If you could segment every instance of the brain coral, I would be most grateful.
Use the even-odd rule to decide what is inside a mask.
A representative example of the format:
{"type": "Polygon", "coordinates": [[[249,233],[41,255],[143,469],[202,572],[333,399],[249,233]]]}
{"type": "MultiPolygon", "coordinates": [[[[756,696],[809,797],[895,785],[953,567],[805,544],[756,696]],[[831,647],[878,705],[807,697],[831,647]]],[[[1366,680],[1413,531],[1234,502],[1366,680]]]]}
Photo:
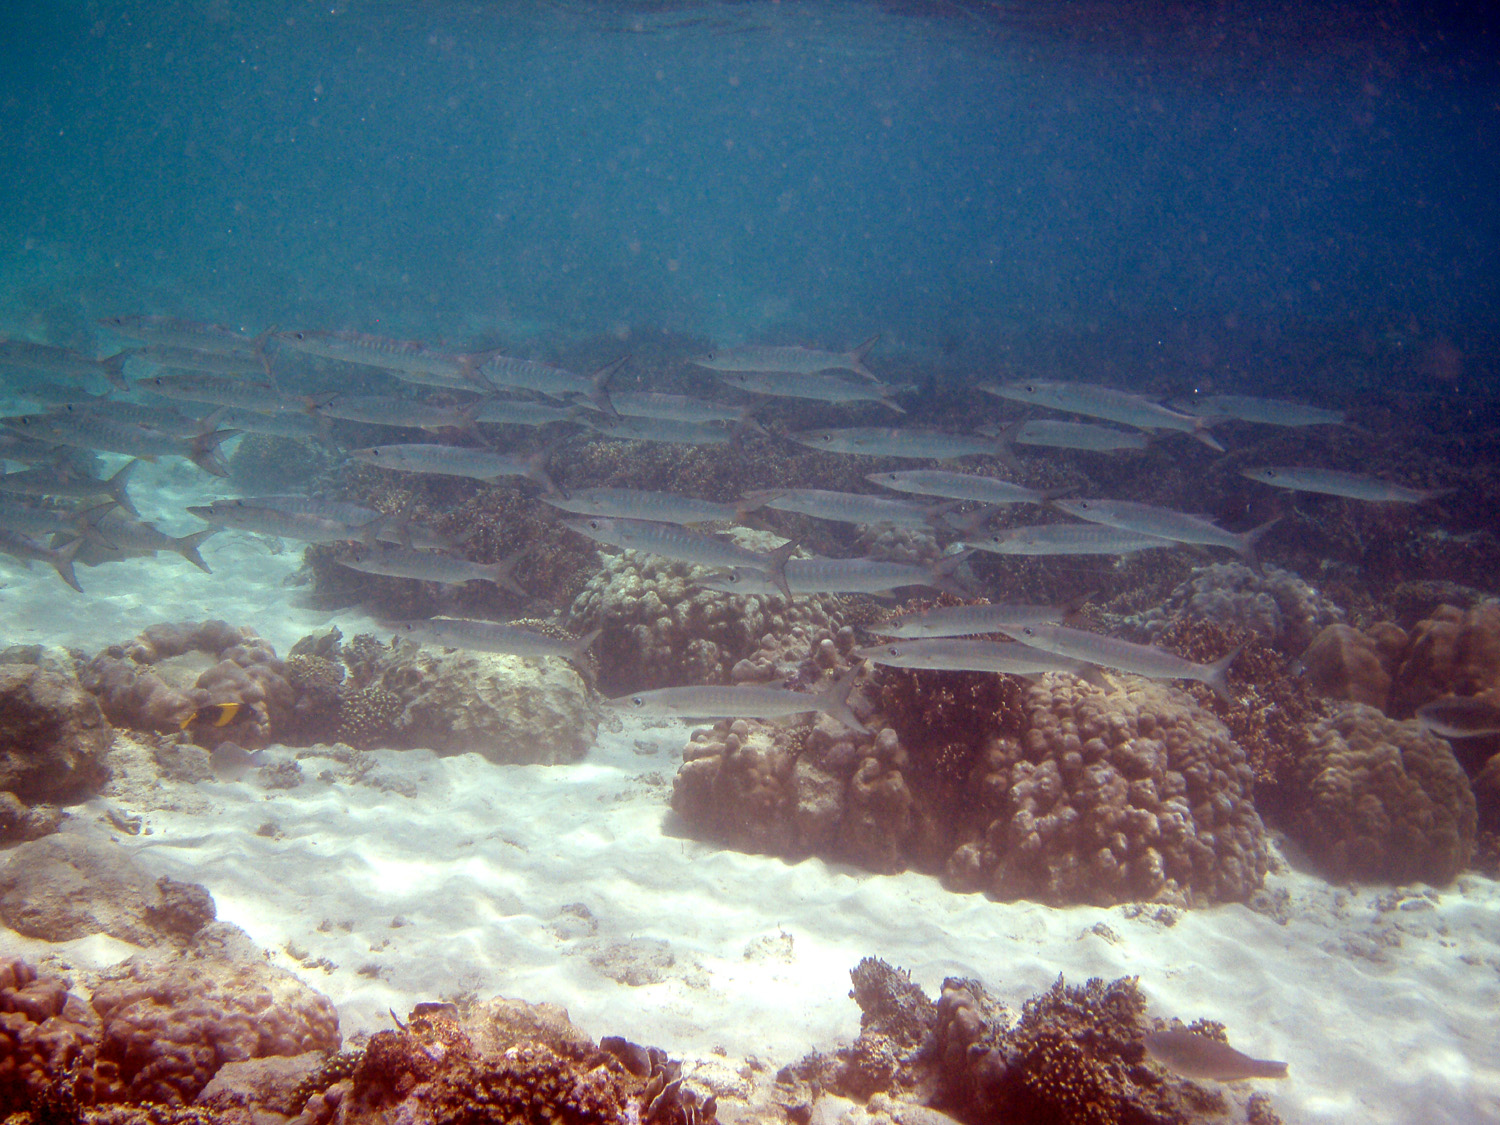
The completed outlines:
{"type": "Polygon", "coordinates": [[[1299,808],[1289,828],[1301,844],[1335,878],[1448,883],[1467,865],[1474,849],[1477,818],[1475,800],[1467,778],[1447,743],[1411,724],[1392,720],[1371,707],[1349,703],[1312,728],[1312,745],[1298,764],[1299,808]]]}
{"type": "Polygon", "coordinates": [[[1500,601],[1490,600],[1465,611],[1451,605],[1441,605],[1411,630],[1409,642],[1394,676],[1387,710],[1393,715],[1406,718],[1420,705],[1446,695],[1473,696],[1500,685],[1500,601]]]}
{"type": "Polygon", "coordinates": [[[1261,886],[1269,859],[1263,826],[1251,800],[1252,773],[1244,753],[1220,722],[1182,693],[1155,683],[1132,680],[1128,689],[1111,694],[1072,678],[1054,676],[1029,691],[1030,725],[1020,738],[1004,735],[992,738],[970,780],[976,831],[948,860],[949,879],[960,889],[986,890],[1004,899],[1030,898],[1053,904],[1165,901],[1183,904],[1243,900],[1261,886]]]}
{"type": "Polygon", "coordinates": [[[710,571],[655,557],[626,552],[608,559],[571,606],[569,627],[580,633],[602,628],[603,634],[594,650],[599,659],[599,687],[607,694],[691,683],[727,682],[734,664],[752,654],[767,634],[782,634],[798,623],[834,631],[832,617],[837,601],[826,597],[800,597],[789,607],[781,597],[735,596],[706,589],[693,582],[710,571]]]}
{"type": "Polygon", "coordinates": [[[92,1081],[92,1064],[100,1021],[84,1001],[69,993],[65,983],[55,978],[39,976],[35,968],[18,958],[0,959],[0,1115],[34,1107],[56,1078],[71,1071],[82,1085],[92,1081]]]}
{"type": "Polygon", "coordinates": [[[1343,622],[1344,611],[1293,573],[1268,565],[1260,575],[1241,562],[1196,567],[1189,579],[1176,586],[1161,607],[1148,610],[1138,621],[1153,635],[1172,619],[1185,616],[1247,630],[1286,653],[1301,653],[1324,626],[1343,622]]]}

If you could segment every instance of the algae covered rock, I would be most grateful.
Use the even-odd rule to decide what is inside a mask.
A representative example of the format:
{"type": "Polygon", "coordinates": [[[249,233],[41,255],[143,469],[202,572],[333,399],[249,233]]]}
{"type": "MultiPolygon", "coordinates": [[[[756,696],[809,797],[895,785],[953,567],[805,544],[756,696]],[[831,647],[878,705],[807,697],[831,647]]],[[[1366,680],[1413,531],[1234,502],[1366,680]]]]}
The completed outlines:
{"type": "Polygon", "coordinates": [[[598,715],[589,703],[588,688],[578,671],[564,661],[436,649],[404,644],[383,656],[366,691],[380,693],[391,702],[390,737],[394,746],[428,748],[440,753],[476,752],[498,763],[553,764],[582,758],[597,735],[598,715]]]}
{"type": "Polygon", "coordinates": [[[0,788],[28,803],[80,799],[108,781],[107,753],[113,734],[97,701],[71,675],[30,664],[0,664],[0,788]]]}
{"type": "Polygon", "coordinates": [[[1477,818],[1475,799],[1467,776],[1446,742],[1412,724],[1392,720],[1373,708],[1351,703],[1317,725],[1312,732],[1312,746],[1298,764],[1299,809],[1290,827],[1294,836],[1331,878],[1448,883],[1468,864],[1474,849],[1477,818]]]}

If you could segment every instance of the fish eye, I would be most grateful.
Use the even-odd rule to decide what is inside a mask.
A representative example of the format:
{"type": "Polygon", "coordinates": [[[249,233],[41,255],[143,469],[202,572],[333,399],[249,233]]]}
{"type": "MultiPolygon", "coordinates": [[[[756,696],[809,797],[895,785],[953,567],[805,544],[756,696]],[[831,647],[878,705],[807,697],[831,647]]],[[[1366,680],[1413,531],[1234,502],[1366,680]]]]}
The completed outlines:
{"type": "Polygon", "coordinates": [[[1036,393],[1038,389],[1035,384],[1026,384],[1023,389],[1027,393],[1036,393]]]}
{"type": "Polygon", "coordinates": [[[1278,475],[1274,469],[1268,469],[1264,471],[1264,475],[1269,479],[1274,479],[1278,475]]]}
{"type": "Polygon", "coordinates": [[[635,696],[630,699],[631,705],[635,707],[642,707],[644,704],[644,699],[640,696],[635,696]]]}
{"type": "Polygon", "coordinates": [[[892,656],[899,656],[901,652],[899,646],[892,645],[887,648],[887,653],[892,656]]]}

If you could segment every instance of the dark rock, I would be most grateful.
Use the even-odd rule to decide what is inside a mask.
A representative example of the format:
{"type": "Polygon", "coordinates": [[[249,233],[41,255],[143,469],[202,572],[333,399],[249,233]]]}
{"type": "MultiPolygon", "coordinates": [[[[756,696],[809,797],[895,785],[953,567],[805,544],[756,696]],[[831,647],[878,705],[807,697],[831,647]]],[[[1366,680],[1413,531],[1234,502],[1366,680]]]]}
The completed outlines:
{"type": "Polygon", "coordinates": [[[79,800],[101,787],[111,776],[105,759],[113,734],[96,700],[74,678],[29,665],[0,665],[0,790],[12,792],[24,802],[79,800]]]}

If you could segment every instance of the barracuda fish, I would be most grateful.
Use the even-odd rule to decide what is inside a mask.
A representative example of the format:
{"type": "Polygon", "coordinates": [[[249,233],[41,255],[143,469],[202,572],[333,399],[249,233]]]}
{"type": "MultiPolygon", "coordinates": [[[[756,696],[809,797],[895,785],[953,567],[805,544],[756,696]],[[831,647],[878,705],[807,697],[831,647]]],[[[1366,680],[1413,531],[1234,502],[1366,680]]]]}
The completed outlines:
{"type": "Polygon", "coordinates": [[[450,429],[466,430],[473,428],[481,403],[463,407],[439,406],[424,402],[392,396],[338,394],[325,404],[312,408],[315,415],[347,421],[399,428],[414,428],[431,431],[450,429]]]}
{"type": "Polygon", "coordinates": [[[578,424],[578,407],[560,407],[544,403],[506,400],[491,398],[481,402],[474,417],[475,422],[505,425],[543,426],[556,422],[570,422],[578,424]]]}
{"type": "Polygon", "coordinates": [[[340,565],[363,573],[447,584],[459,584],[479,580],[488,581],[525,599],[529,594],[515,582],[512,573],[520,553],[494,564],[481,564],[439,553],[434,553],[385,544],[366,544],[355,547],[350,556],[334,560],[340,565]]]}
{"type": "Polygon", "coordinates": [[[280,437],[296,441],[319,441],[331,446],[335,444],[332,439],[326,421],[309,414],[283,413],[274,414],[230,408],[222,408],[215,416],[216,420],[222,427],[248,432],[280,437]]]}
{"type": "Polygon", "coordinates": [[[1048,419],[1033,419],[1005,431],[1001,436],[1014,443],[1043,447],[1062,448],[1094,452],[1140,451],[1148,448],[1151,438],[1147,433],[1125,431],[1099,425],[1048,419]]]}
{"type": "Polygon", "coordinates": [[[608,707],[653,718],[711,719],[732,718],[776,718],[816,711],[825,714],[860,734],[871,733],[849,708],[847,699],[855,683],[855,673],[850,671],[823,691],[810,693],[767,687],[702,685],[654,690],[602,701],[608,707]]]}
{"type": "Polygon", "coordinates": [[[689,530],[675,524],[636,519],[593,517],[584,519],[564,520],[563,524],[583,536],[604,544],[703,566],[728,568],[743,567],[767,575],[790,601],[792,596],[785,574],[787,561],[796,544],[790,541],[767,554],[752,551],[722,539],[689,530]]]}
{"type": "Polygon", "coordinates": [[[1226,703],[1236,702],[1228,689],[1227,672],[1245,646],[1241,645],[1214,664],[1197,664],[1160,648],[1131,642],[1061,625],[1032,624],[1021,626],[1009,634],[1021,643],[1076,660],[1154,679],[1186,679],[1205,683],[1226,703]]]}
{"type": "Polygon", "coordinates": [[[950,460],[979,455],[998,455],[1001,451],[1000,443],[989,438],[926,431],[879,428],[846,428],[819,430],[788,434],[789,439],[806,447],[831,452],[923,460],[950,460]]]}
{"type": "Polygon", "coordinates": [[[556,658],[568,661],[589,675],[588,651],[603,630],[595,630],[573,640],[564,640],[512,625],[494,621],[440,617],[436,618],[385,623],[387,628],[393,628],[398,636],[419,643],[443,647],[535,658],[556,658]]]}
{"type": "Polygon", "coordinates": [[[1421,727],[1447,739],[1460,739],[1484,737],[1500,734],[1500,706],[1488,699],[1475,697],[1449,697],[1424,704],[1415,711],[1415,719],[1421,727]]]}
{"type": "Polygon", "coordinates": [[[876,484],[899,491],[993,505],[1023,503],[1044,504],[1068,490],[1038,490],[992,477],[940,470],[910,470],[866,474],[865,478],[876,484]]]}
{"type": "Polygon", "coordinates": [[[756,506],[838,522],[928,528],[941,518],[940,510],[934,506],[880,496],[816,489],[774,489],[745,493],[744,498],[756,506]]]}
{"type": "Polygon", "coordinates": [[[1173,403],[1184,411],[1206,417],[1214,417],[1284,427],[1303,427],[1317,425],[1342,425],[1346,420],[1346,411],[1330,410],[1285,400],[1235,395],[1203,395],[1173,403]]]}
{"type": "Polygon", "coordinates": [[[710,589],[741,596],[768,596],[776,594],[884,593],[907,586],[931,587],[961,596],[970,594],[954,576],[968,552],[945,556],[929,567],[867,558],[839,559],[829,558],[789,559],[784,568],[786,590],[774,582],[764,569],[753,567],[733,567],[727,573],[698,580],[698,584],[710,589]]]}
{"type": "Polygon", "coordinates": [[[1125,555],[1148,549],[1176,548],[1179,542],[1099,524],[1049,524],[1003,530],[986,536],[965,539],[965,546],[993,554],[1046,556],[1061,555],[1125,555]]]}
{"type": "Polygon", "coordinates": [[[1253,1078],[1285,1079],[1288,1071],[1288,1063],[1255,1059],[1236,1050],[1225,1043],[1208,1036],[1184,1030],[1166,1030],[1145,1035],[1143,1043],[1153,1060],[1177,1074],[1190,1079],[1227,1082],[1253,1078]]]}
{"type": "Polygon", "coordinates": [[[753,345],[712,351],[702,356],[690,359],[688,363],[718,372],[778,372],[791,374],[812,375],[831,370],[849,370],[871,381],[878,381],[878,377],[863,365],[865,357],[879,339],[878,334],[848,352],[833,352],[798,346],[775,346],[753,345]]]}
{"type": "Polygon", "coordinates": [[[81,406],[90,408],[115,402],[108,393],[94,394],[74,386],[28,381],[18,386],[5,388],[5,392],[19,399],[47,407],[62,406],[81,406]]]}
{"type": "Polygon", "coordinates": [[[64,582],[78,593],[84,592],[75,575],[73,561],[85,541],[80,536],[59,547],[50,547],[18,532],[0,528],[0,552],[28,563],[32,561],[42,561],[53,567],[64,582]]]}
{"type": "Polygon", "coordinates": [[[1454,489],[1419,489],[1400,486],[1374,477],[1336,470],[1279,466],[1243,469],[1242,476],[1271,486],[1296,491],[1312,492],[1374,502],[1420,503],[1449,493],[1454,489]]]}
{"type": "Polygon", "coordinates": [[[139,515],[127,492],[128,481],[140,462],[132,460],[107,479],[94,478],[77,471],[55,466],[49,466],[12,473],[0,474],[0,492],[15,494],[72,498],[108,497],[131,515],[139,515]]]}
{"type": "Polygon", "coordinates": [[[983,672],[1032,676],[1049,672],[1062,672],[1093,681],[1103,680],[1091,665],[1038,649],[1022,643],[956,639],[951,637],[896,641],[854,649],[854,656],[879,664],[918,670],[983,672]]]}
{"type": "Polygon", "coordinates": [[[887,622],[868,626],[871,632],[903,639],[914,639],[961,636],[1006,632],[1007,628],[1033,624],[1061,622],[1075,610],[1073,606],[985,604],[937,608],[899,616],[887,622]]]}
{"type": "Polygon", "coordinates": [[[225,499],[208,505],[190,506],[185,509],[195,517],[223,528],[232,528],[257,534],[315,543],[333,543],[351,540],[373,541],[384,518],[379,512],[361,523],[352,523],[309,511],[287,511],[267,506],[254,499],[225,499]]]}
{"type": "Polygon", "coordinates": [[[612,391],[610,396],[617,411],[622,415],[688,422],[711,422],[744,423],[752,419],[753,407],[714,402],[688,396],[655,392],[612,391]]]}
{"type": "Polygon", "coordinates": [[[613,416],[617,413],[607,390],[610,379],[630,360],[628,355],[603,366],[587,377],[561,367],[543,362],[489,353],[475,369],[479,377],[493,387],[526,389],[561,401],[582,400],[590,402],[603,413],[613,416]]]}
{"type": "Polygon", "coordinates": [[[328,401],[331,395],[321,397],[289,395],[269,386],[196,373],[152,376],[138,381],[131,386],[134,391],[145,392],[173,400],[216,405],[267,414],[290,413],[303,413],[328,401]]]}
{"type": "Polygon", "coordinates": [[[201,323],[175,317],[128,315],[100,319],[97,323],[121,336],[157,346],[215,353],[225,355],[240,353],[260,354],[274,330],[268,330],[258,336],[252,336],[221,325],[201,323]]]}
{"type": "Polygon", "coordinates": [[[282,494],[239,499],[240,504],[299,515],[311,516],[342,523],[352,531],[343,538],[366,539],[365,528],[374,527],[376,539],[408,547],[429,548],[450,550],[460,547],[472,537],[478,529],[471,527],[466,534],[450,535],[428,525],[415,522],[403,513],[385,513],[365,506],[296,494],[282,494]]]}
{"type": "Polygon", "coordinates": [[[490,482],[509,476],[527,477],[541,484],[548,493],[560,492],[545,471],[546,451],[540,452],[526,457],[470,448],[435,444],[390,444],[348,451],[348,457],[379,467],[396,471],[465,477],[490,482]]]}
{"type": "Polygon", "coordinates": [[[69,540],[95,532],[99,523],[109,511],[116,507],[115,501],[111,501],[78,511],[36,507],[12,501],[0,501],[0,527],[27,536],[51,536],[63,533],[69,540]]]}
{"type": "Polygon", "coordinates": [[[758,506],[753,503],[722,503],[671,494],[619,488],[594,487],[573,491],[568,498],[544,497],[544,502],[557,509],[579,515],[644,520],[675,524],[691,524],[736,521],[758,506]]]}
{"type": "Polygon", "coordinates": [[[117,388],[124,389],[123,364],[131,353],[127,351],[117,353],[103,360],[95,360],[66,348],[23,341],[0,340],[0,367],[69,380],[82,380],[92,377],[101,378],[117,388]]]}
{"type": "Polygon", "coordinates": [[[856,382],[834,376],[810,375],[790,375],[767,372],[734,371],[716,373],[716,378],[727,385],[748,393],[780,397],[802,398],[832,404],[856,402],[876,402],[897,413],[908,412],[890,396],[911,390],[911,386],[889,386],[882,383],[856,382]]]}
{"type": "Polygon", "coordinates": [[[1028,380],[998,385],[981,383],[980,390],[1004,399],[1112,421],[1145,430],[1163,429],[1184,432],[1219,452],[1226,451],[1208,432],[1214,420],[1173,410],[1142,396],[1094,384],[1028,380]]]}
{"type": "Polygon", "coordinates": [[[29,415],[0,419],[5,427],[30,438],[93,451],[112,452],[147,460],[170,455],[182,456],[213,476],[228,476],[228,468],[216,450],[222,442],[236,435],[237,431],[217,430],[200,434],[189,440],[181,439],[147,426],[80,413],[66,418],[53,414],[29,415]]]}
{"type": "Polygon", "coordinates": [[[152,556],[161,551],[176,553],[206,573],[213,573],[198,551],[199,545],[222,529],[216,527],[179,537],[169,536],[153,525],[115,512],[107,512],[93,525],[98,539],[88,543],[78,560],[89,566],[99,565],[95,553],[101,549],[113,558],[152,556]]]}
{"type": "Polygon", "coordinates": [[[1082,519],[1127,531],[1185,543],[1225,547],[1253,562],[1255,543],[1278,521],[1278,517],[1244,533],[1235,533],[1222,528],[1207,518],[1138,502],[1102,499],[1057,499],[1051,502],[1058,509],[1082,519]]]}
{"type": "Polygon", "coordinates": [[[225,353],[170,346],[150,346],[134,351],[129,358],[134,363],[143,363],[155,368],[239,378],[259,378],[268,374],[263,355],[225,353]]]}
{"type": "Polygon", "coordinates": [[[431,348],[416,342],[395,340],[358,333],[298,330],[275,333],[274,337],[280,345],[296,351],[335,361],[381,369],[406,382],[450,388],[473,390],[484,387],[485,381],[476,371],[481,357],[458,354],[431,348]]]}
{"type": "Polygon", "coordinates": [[[615,440],[631,440],[693,445],[715,445],[728,443],[733,436],[722,424],[713,422],[702,423],[631,416],[627,415],[609,418],[581,417],[580,422],[606,437],[615,440]]]}

